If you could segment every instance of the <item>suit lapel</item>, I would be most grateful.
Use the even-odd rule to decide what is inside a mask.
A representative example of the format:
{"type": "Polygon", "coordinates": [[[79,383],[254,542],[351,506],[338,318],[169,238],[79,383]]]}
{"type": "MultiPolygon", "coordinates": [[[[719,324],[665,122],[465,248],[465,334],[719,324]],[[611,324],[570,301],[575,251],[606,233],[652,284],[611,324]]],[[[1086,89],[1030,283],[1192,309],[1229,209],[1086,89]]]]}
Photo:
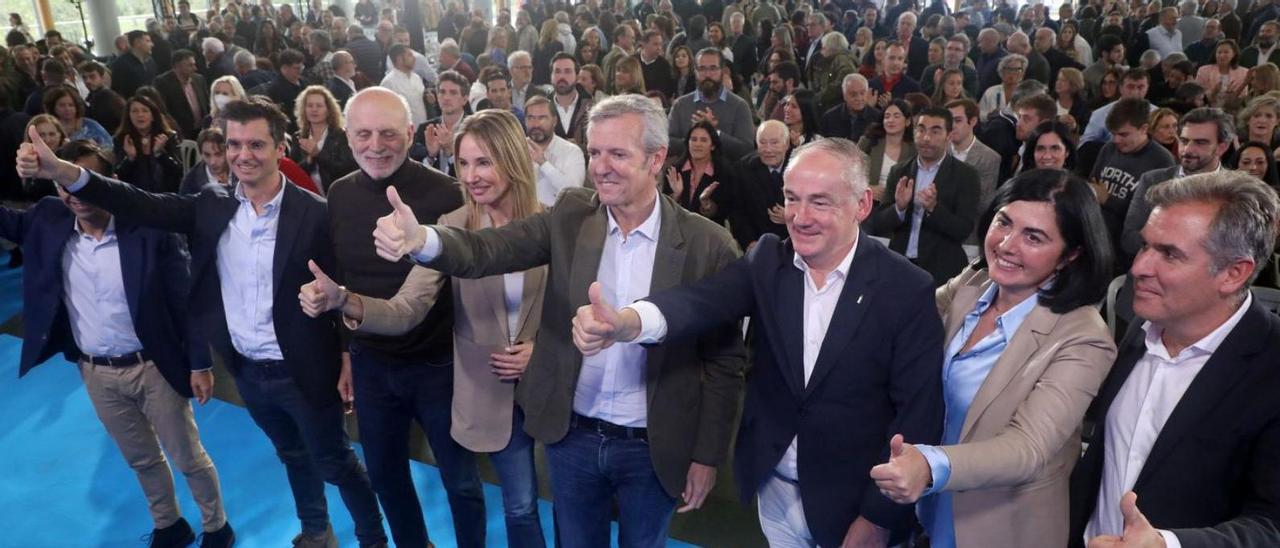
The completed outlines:
{"type": "Polygon", "coordinates": [[[539,267],[525,271],[521,304],[517,324],[516,336],[519,340],[532,339],[536,331],[527,328],[530,316],[536,300],[541,298],[544,291],[544,284],[546,268],[539,267]]]}
{"type": "Polygon", "coordinates": [[[866,313],[869,303],[863,304],[865,295],[871,294],[872,286],[878,274],[877,256],[873,251],[870,238],[859,238],[847,278],[838,298],[837,304],[812,373],[804,391],[806,397],[810,394],[843,355],[843,349],[856,339],[855,334],[866,313]]]}
{"type": "MultiPolygon", "coordinates": [[[[683,228],[680,224],[675,203],[665,199],[660,195],[657,201],[657,206],[660,210],[661,220],[654,259],[655,267],[652,272],[649,294],[680,285],[682,281],[686,256],[684,245],[683,228]]],[[[652,345],[647,348],[646,356],[647,372],[646,378],[647,394],[651,397],[654,393],[659,371],[665,354],[666,345],[652,345]]]]}
{"type": "Polygon", "coordinates": [[[302,191],[297,189],[282,175],[283,191],[284,195],[281,202],[276,234],[276,244],[273,255],[273,296],[280,291],[282,278],[299,230],[307,213],[301,207],[300,197],[291,194],[302,191]]]}
{"type": "Polygon", "coordinates": [[[1135,488],[1140,487],[1143,483],[1186,435],[1220,404],[1238,382],[1249,372],[1250,358],[1262,350],[1268,342],[1261,335],[1267,331],[1263,314],[1269,314],[1255,303],[1226,338],[1202,368],[1177,404],[1162,428],[1135,483],[1135,488]]]}
{"type": "MultiPolygon", "coordinates": [[[[783,374],[793,394],[803,394],[805,384],[803,371],[804,287],[803,273],[791,262],[793,252],[790,245],[781,247],[783,256],[779,258],[777,271],[774,278],[777,285],[775,291],[777,302],[773,308],[779,311],[773,331],[782,334],[781,341],[782,347],[772,349],[777,357],[780,367],[784,368],[783,374]]],[[[769,316],[761,315],[751,321],[769,321],[769,316]]]]}
{"type": "MultiPolygon", "coordinates": [[[[493,321],[503,335],[505,341],[511,341],[514,334],[508,324],[505,285],[505,275],[494,275],[477,280],[484,298],[488,301],[484,307],[493,313],[493,321]]],[[[478,220],[480,228],[491,228],[492,224],[488,216],[481,213],[478,220]]]]}
{"type": "MultiPolygon", "coordinates": [[[[570,276],[568,300],[572,310],[589,302],[588,295],[588,288],[597,278],[605,239],[607,235],[607,214],[604,205],[600,204],[598,198],[593,198],[596,208],[595,212],[583,220],[574,243],[574,251],[570,259],[570,276]]],[[[580,369],[582,356],[574,351],[575,369],[575,377],[580,369]]]]}
{"type": "MultiPolygon", "coordinates": [[[[198,246],[202,251],[198,256],[192,255],[192,272],[193,278],[206,270],[210,265],[216,259],[218,244],[223,233],[227,231],[240,206],[239,200],[234,197],[235,184],[218,192],[222,192],[214,202],[213,212],[208,224],[200,223],[201,226],[208,226],[208,232],[201,235],[209,240],[209,245],[198,246]]],[[[216,273],[216,267],[211,271],[216,273]]]]}
{"type": "Polygon", "coordinates": [[[967,411],[959,439],[964,442],[969,431],[986,410],[1024,368],[1052,332],[1060,317],[1038,303],[1024,321],[1018,331],[1025,330],[1032,335],[1019,337],[1017,332],[1011,335],[1011,340],[982,383],[967,411]]]}
{"type": "Polygon", "coordinates": [[[143,252],[141,238],[135,233],[135,229],[131,226],[122,224],[117,219],[116,226],[116,235],[121,265],[121,273],[128,306],[135,324],[138,320],[139,302],[139,297],[142,291],[143,273],[147,265],[144,264],[145,256],[143,252]]]}

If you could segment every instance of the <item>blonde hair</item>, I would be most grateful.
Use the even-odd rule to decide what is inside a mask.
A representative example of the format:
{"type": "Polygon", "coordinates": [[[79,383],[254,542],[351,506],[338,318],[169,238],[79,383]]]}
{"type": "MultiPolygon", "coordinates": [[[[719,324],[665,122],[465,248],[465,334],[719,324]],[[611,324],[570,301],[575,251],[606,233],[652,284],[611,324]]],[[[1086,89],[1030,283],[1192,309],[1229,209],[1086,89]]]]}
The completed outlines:
{"type": "Polygon", "coordinates": [[[643,94],[646,89],[646,85],[641,64],[638,57],[628,56],[621,59],[615,64],[615,73],[620,72],[626,72],[631,76],[632,84],[627,90],[616,89],[616,75],[615,78],[615,89],[611,91],[615,94],[634,93],[643,94]]]}
{"type": "Polygon", "coordinates": [[[216,118],[220,110],[214,99],[215,95],[214,91],[220,83],[227,83],[232,89],[232,99],[242,99],[246,97],[246,92],[236,76],[228,75],[216,79],[210,86],[209,98],[210,106],[210,116],[216,118]]]}
{"type": "MultiPolygon", "coordinates": [[[[463,119],[455,134],[454,150],[458,152],[463,138],[469,135],[476,139],[478,145],[486,151],[497,172],[508,184],[508,195],[503,198],[512,202],[512,220],[520,220],[542,210],[536,195],[536,177],[524,132],[518,120],[509,110],[487,109],[463,119]]],[[[463,192],[464,201],[469,210],[467,229],[480,229],[482,216],[480,205],[476,203],[469,193],[463,192]]]]}
{"type": "Polygon", "coordinates": [[[344,128],[345,124],[342,112],[331,92],[323,86],[317,85],[312,85],[305,88],[296,98],[294,111],[294,117],[298,124],[300,136],[312,136],[312,130],[310,122],[305,117],[305,105],[306,99],[313,95],[320,95],[324,100],[327,112],[326,123],[329,129],[339,130],[344,128]]]}

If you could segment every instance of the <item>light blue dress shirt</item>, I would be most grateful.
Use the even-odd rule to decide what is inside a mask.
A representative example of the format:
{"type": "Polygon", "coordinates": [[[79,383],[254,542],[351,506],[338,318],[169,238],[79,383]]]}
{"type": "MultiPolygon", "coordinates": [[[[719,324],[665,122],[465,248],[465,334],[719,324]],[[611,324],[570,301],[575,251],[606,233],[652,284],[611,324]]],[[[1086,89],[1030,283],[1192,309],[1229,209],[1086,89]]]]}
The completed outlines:
{"type": "MultiPolygon", "coordinates": [[[[905,256],[910,259],[916,259],[920,256],[918,250],[919,240],[919,235],[926,210],[917,202],[912,210],[911,229],[905,252],[905,256]]],[[[914,183],[914,189],[915,196],[933,184],[935,178],[939,171],[942,160],[936,162],[931,166],[927,166],[917,159],[917,173],[914,183]]],[[[900,220],[905,217],[905,211],[898,211],[900,220]]]]}
{"type": "Polygon", "coordinates": [[[216,262],[227,325],[233,345],[237,352],[252,360],[283,360],[273,323],[273,264],[284,185],[263,208],[263,213],[259,216],[240,185],[236,185],[234,195],[241,204],[218,241],[216,262]]]}
{"type": "Polygon", "coordinates": [[[137,336],[128,305],[123,280],[114,216],[109,222],[101,240],[84,233],[78,221],[72,221],[75,228],[62,253],[63,298],[67,308],[70,326],[76,343],[81,352],[93,356],[116,357],[144,350],[137,336]]]}
{"type": "MultiPolygon", "coordinates": [[[[945,412],[942,445],[957,445],[970,406],[977,392],[1023,322],[1037,304],[1038,296],[1034,294],[998,317],[993,331],[965,352],[960,352],[978,325],[981,316],[994,302],[998,293],[998,286],[991,282],[970,313],[966,315],[962,327],[948,344],[943,370],[943,381],[945,412]]],[[[933,485],[919,502],[917,510],[933,548],[952,548],[956,547],[951,494],[945,490],[951,472],[949,457],[937,446],[917,445],[931,467],[933,485]]]]}

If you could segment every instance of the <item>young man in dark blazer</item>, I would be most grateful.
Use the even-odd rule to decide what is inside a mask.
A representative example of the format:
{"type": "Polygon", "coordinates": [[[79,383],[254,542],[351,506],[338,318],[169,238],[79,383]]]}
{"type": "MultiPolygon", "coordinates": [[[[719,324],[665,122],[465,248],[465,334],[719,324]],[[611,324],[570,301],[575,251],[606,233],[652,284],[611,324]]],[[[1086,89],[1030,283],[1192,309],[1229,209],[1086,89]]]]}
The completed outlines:
{"type": "Polygon", "coordinates": [[[657,293],[618,312],[597,299],[579,309],[573,321],[573,341],[584,354],[591,355],[620,341],[674,345],[712,327],[750,315],[755,326],[754,360],[735,450],[735,479],[744,504],[757,497],[762,530],[772,546],[885,546],[904,542],[915,518],[912,506],[892,503],[870,479],[870,468],[889,457],[889,433],[905,429],[907,439],[938,440],[942,431],[941,355],[943,332],[930,276],[859,231],[859,222],[871,212],[872,200],[856,145],[844,139],[827,139],[804,145],[793,154],[785,175],[787,241],[766,233],[745,257],[696,284],[657,293]]]}
{"type": "Polygon", "coordinates": [[[901,163],[890,171],[883,204],[871,219],[871,231],[878,236],[890,238],[890,249],[902,254],[932,275],[936,285],[941,285],[960,272],[969,261],[962,246],[973,230],[977,218],[980,187],[977,170],[947,154],[952,122],[950,112],[946,108],[934,107],[922,111],[914,117],[913,128],[917,157],[907,162],[901,163]]]}
{"type": "MultiPolygon", "coordinates": [[[[547,446],[560,544],[566,548],[609,546],[612,499],[618,499],[620,546],[654,546],[666,541],[669,520],[678,508],[683,512],[700,508],[715,482],[716,468],[726,459],[746,361],[738,327],[730,321],[707,333],[659,347],[620,344],[613,352],[584,360],[564,329],[540,329],[527,370],[517,388],[516,399],[526,414],[525,431],[547,446]]],[[[588,286],[600,279],[611,299],[643,297],[649,291],[691,283],[723,268],[739,255],[728,232],[658,193],[655,182],[665,163],[667,135],[666,114],[651,100],[635,94],[610,98],[592,107],[588,124],[590,168],[598,190],[574,188],[563,191],[552,209],[495,229],[472,231],[437,226],[423,227],[393,189],[387,191],[395,212],[379,220],[374,239],[379,256],[394,261],[406,255],[446,275],[475,278],[549,265],[541,326],[568,326],[576,308],[588,302],[588,286]]]]}
{"type": "MultiPolygon", "coordinates": [[[[193,366],[187,352],[206,352],[204,347],[189,346],[187,303],[190,284],[187,256],[178,236],[122,221],[61,191],[59,198],[46,197],[24,212],[0,207],[0,236],[22,245],[28,258],[24,272],[23,318],[25,326],[19,376],[58,353],[77,365],[96,413],[137,476],[155,524],[151,547],[185,547],[196,539],[193,530],[181,514],[165,452],[184,475],[202,514],[203,546],[231,547],[235,537],[224,513],[218,474],[202,445],[188,399],[194,394],[202,404],[212,395],[213,372],[206,365],[193,366]]],[[[63,149],[63,157],[87,168],[109,173],[112,164],[98,147],[81,140],[63,149]]]]}
{"type": "Polygon", "coordinates": [[[172,69],[156,77],[154,85],[165,102],[168,112],[178,124],[183,139],[194,140],[198,135],[201,123],[209,108],[209,87],[204,77],[196,72],[196,63],[195,54],[189,50],[181,49],[173,54],[172,69]],[[186,94],[189,85],[191,95],[186,94]]]}
{"type": "MultiPolygon", "coordinates": [[[[77,198],[92,203],[125,220],[186,235],[192,255],[193,283],[189,308],[203,340],[192,340],[191,349],[211,344],[232,373],[252,418],[271,440],[287,470],[303,530],[294,543],[300,546],[326,546],[336,542],[328,517],[323,487],[326,481],[338,487],[355,523],[356,536],[362,545],[373,546],[387,542],[377,502],[364,468],[351,448],[343,427],[343,404],[337,390],[341,365],[336,318],[312,318],[305,315],[296,298],[296,288],[312,280],[308,260],[327,270],[333,268],[334,259],[325,201],[288,182],[278,170],[278,159],[284,155],[287,118],[265,98],[255,97],[231,102],[222,113],[229,162],[239,184],[232,189],[209,184],[198,195],[152,194],[57,159],[37,136],[18,153],[19,175],[53,180],[77,198]]],[[[208,353],[192,353],[193,368],[210,368],[208,353]]]]}
{"type": "Polygon", "coordinates": [[[1147,196],[1154,208],[1141,233],[1145,242],[1130,271],[1135,281],[1133,312],[1146,320],[1134,323],[1119,347],[1117,360],[1085,417],[1086,452],[1072,473],[1071,484],[1070,546],[1181,546],[1185,548],[1280,546],[1280,388],[1276,357],[1280,352],[1280,318],[1264,307],[1248,289],[1274,251],[1280,207],[1275,190],[1242,172],[1220,171],[1176,179],[1154,187],[1147,196]]]}

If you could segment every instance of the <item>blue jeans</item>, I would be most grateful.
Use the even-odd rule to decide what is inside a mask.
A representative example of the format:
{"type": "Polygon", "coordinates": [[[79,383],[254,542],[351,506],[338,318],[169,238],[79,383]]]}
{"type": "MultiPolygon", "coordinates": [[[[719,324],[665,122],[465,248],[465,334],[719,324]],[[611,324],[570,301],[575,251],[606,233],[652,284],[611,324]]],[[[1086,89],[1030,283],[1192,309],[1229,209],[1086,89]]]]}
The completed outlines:
{"type": "Polygon", "coordinates": [[[352,372],[358,425],[370,478],[387,518],[396,545],[408,547],[427,546],[428,537],[421,507],[410,473],[410,425],[415,419],[424,432],[436,461],[451,509],[458,547],[485,547],[486,520],[483,493],[475,455],[454,441],[450,435],[453,373],[451,365],[435,366],[420,362],[412,363],[389,362],[363,350],[354,342],[351,346],[352,372]]]}
{"type": "Polygon", "coordinates": [[[533,440],[523,429],[523,411],[517,406],[513,412],[513,423],[510,441],[502,450],[488,454],[501,482],[508,546],[514,548],[543,548],[545,543],[538,510],[537,484],[533,450],[534,446],[533,440]]]}
{"type": "Polygon", "coordinates": [[[619,509],[619,546],[623,548],[660,547],[665,545],[669,523],[676,506],[675,498],[667,494],[658,480],[651,461],[649,444],[647,440],[612,437],[589,430],[571,427],[563,440],[546,447],[551,475],[559,542],[563,548],[593,548],[610,545],[610,517],[612,501],[616,496],[619,509]]]}
{"type": "Polygon", "coordinates": [[[306,400],[281,361],[266,366],[246,363],[242,360],[234,380],[252,418],[270,439],[285,467],[303,532],[309,535],[323,534],[330,525],[323,483],[327,482],[336,486],[354,522],[356,536],[361,545],[385,542],[386,538],[376,498],[365,470],[350,445],[344,424],[342,403],[336,400],[331,404],[318,406],[306,400]]]}

